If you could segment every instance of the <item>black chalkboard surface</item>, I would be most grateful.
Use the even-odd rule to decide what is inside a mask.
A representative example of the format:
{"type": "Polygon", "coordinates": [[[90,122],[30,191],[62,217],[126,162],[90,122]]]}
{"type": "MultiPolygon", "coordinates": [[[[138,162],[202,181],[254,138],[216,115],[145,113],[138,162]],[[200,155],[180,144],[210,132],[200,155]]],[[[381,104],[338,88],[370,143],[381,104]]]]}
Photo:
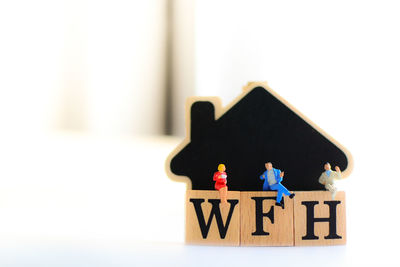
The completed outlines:
{"type": "Polygon", "coordinates": [[[203,99],[191,102],[190,111],[190,118],[187,128],[190,124],[190,134],[180,146],[173,152],[167,160],[167,171],[172,177],[181,176],[187,176],[191,181],[193,190],[214,190],[213,174],[217,169],[218,164],[222,163],[226,165],[228,186],[229,190],[246,191],[261,191],[263,182],[259,177],[265,170],[264,164],[269,161],[273,163],[273,167],[282,170],[285,174],[282,184],[291,191],[325,190],[317,180],[323,171],[324,162],[330,162],[333,167],[337,165],[343,170],[348,169],[350,156],[346,150],[305,118],[266,86],[255,86],[246,91],[226,110],[221,110],[221,116],[215,119],[216,109],[223,109],[214,103],[203,99]]]}

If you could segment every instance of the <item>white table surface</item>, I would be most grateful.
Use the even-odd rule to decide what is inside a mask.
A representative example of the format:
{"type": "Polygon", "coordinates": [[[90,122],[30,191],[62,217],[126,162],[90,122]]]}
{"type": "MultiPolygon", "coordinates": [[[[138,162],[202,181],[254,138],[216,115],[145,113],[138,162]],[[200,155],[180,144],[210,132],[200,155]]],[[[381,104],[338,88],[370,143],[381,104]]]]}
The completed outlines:
{"type": "MultiPolygon", "coordinates": [[[[399,173],[380,170],[380,175],[393,181],[389,184],[374,181],[367,152],[375,147],[363,147],[362,143],[353,145],[353,155],[355,159],[355,169],[351,176],[337,185],[347,193],[347,238],[349,243],[345,246],[311,247],[231,247],[189,246],[184,244],[184,197],[186,185],[168,180],[164,171],[165,158],[181,139],[165,137],[145,137],[141,138],[121,137],[96,137],[74,133],[48,133],[32,135],[11,136],[0,140],[0,266],[147,266],[151,265],[170,266],[242,266],[259,264],[263,266],[351,266],[358,265],[385,266],[389,265],[400,266],[399,253],[400,224],[397,192],[400,184],[399,173]]],[[[372,167],[380,164],[378,158],[372,167]]],[[[394,150],[390,155],[398,155],[394,150]]],[[[393,164],[398,160],[393,156],[393,164]]]]}

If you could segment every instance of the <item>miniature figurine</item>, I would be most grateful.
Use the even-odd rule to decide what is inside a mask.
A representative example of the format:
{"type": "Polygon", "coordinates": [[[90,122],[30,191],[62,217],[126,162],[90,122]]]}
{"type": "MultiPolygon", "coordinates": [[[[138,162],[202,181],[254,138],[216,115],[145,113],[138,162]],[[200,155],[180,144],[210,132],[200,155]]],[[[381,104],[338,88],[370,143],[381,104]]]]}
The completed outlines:
{"type": "Polygon", "coordinates": [[[215,184],[215,189],[219,191],[220,195],[221,202],[224,204],[227,204],[227,192],[228,188],[226,184],[227,184],[227,176],[226,171],[225,173],[226,168],[224,164],[219,164],[218,167],[218,171],[214,173],[213,180],[216,181],[215,184]]]}
{"type": "Polygon", "coordinates": [[[284,172],[278,169],[273,168],[271,162],[266,162],[268,163],[265,163],[266,170],[260,177],[261,180],[264,180],[263,190],[265,191],[276,190],[277,192],[276,206],[283,206],[281,202],[282,196],[282,194],[288,195],[291,199],[295,196],[295,194],[286,189],[281,183],[282,179],[283,181],[284,172]]]}
{"type": "Polygon", "coordinates": [[[332,195],[332,199],[336,199],[335,198],[337,192],[337,189],[334,184],[334,180],[342,179],[341,175],[341,171],[339,167],[335,166],[336,171],[332,171],[330,163],[329,164],[328,162],[324,164],[324,168],[325,170],[321,175],[318,181],[325,186],[326,189],[330,191],[332,195]]]}

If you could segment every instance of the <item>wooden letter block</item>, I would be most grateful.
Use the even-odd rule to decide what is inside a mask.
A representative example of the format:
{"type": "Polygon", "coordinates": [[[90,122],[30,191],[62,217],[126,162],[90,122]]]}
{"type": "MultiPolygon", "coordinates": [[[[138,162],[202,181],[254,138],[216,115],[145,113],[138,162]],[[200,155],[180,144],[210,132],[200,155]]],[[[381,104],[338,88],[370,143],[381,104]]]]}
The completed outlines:
{"type": "Polygon", "coordinates": [[[332,199],[331,193],[328,191],[310,191],[306,192],[295,192],[294,203],[295,238],[295,246],[334,245],[341,245],[346,243],[346,221],[345,198],[345,192],[337,192],[335,199],[332,199]]]}
{"type": "Polygon", "coordinates": [[[223,205],[221,203],[218,191],[196,190],[187,190],[186,195],[186,242],[190,244],[226,245],[240,246],[240,192],[228,191],[228,204],[223,205]]]}
{"type": "Polygon", "coordinates": [[[293,199],[291,199],[286,196],[280,202],[284,204],[283,208],[275,205],[277,193],[272,191],[268,192],[241,192],[241,246],[294,246],[294,237],[293,230],[294,226],[293,221],[293,199]]]}

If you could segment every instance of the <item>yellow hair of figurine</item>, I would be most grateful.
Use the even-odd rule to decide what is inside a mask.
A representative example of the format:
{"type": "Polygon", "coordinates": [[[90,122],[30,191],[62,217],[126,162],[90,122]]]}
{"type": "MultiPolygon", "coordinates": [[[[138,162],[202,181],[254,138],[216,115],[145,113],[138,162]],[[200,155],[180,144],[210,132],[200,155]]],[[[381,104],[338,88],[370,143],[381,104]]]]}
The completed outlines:
{"type": "Polygon", "coordinates": [[[219,164],[218,167],[218,171],[221,171],[222,172],[225,167],[225,165],[223,164],[219,164]]]}

